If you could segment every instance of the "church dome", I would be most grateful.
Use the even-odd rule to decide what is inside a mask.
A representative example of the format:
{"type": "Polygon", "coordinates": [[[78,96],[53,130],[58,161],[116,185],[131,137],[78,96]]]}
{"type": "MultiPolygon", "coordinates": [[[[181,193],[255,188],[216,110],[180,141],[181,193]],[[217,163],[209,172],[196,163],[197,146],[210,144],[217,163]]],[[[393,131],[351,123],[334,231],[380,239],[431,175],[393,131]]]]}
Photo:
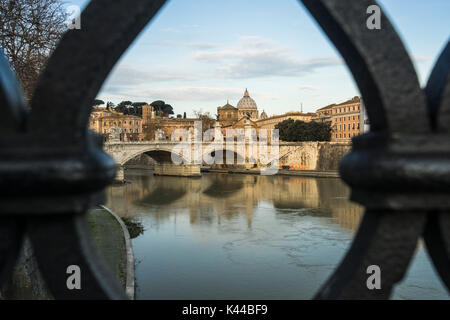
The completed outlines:
{"type": "Polygon", "coordinates": [[[263,111],[260,116],[260,119],[267,119],[268,117],[264,110],[263,111]]]}
{"type": "Polygon", "coordinates": [[[257,106],[255,101],[250,97],[248,92],[246,88],[243,98],[240,99],[237,105],[237,108],[240,109],[257,109],[257,106]]]}

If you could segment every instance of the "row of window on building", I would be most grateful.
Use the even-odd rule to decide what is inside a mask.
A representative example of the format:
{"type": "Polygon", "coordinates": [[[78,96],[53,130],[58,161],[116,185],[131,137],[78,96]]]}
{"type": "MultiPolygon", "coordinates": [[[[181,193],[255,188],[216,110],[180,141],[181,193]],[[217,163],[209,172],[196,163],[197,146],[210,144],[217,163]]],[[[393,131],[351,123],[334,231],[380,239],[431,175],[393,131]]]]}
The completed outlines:
{"type": "MultiPolygon", "coordinates": [[[[133,129],[128,129],[128,132],[126,128],[122,128],[123,132],[126,133],[140,133],[139,129],[134,129],[134,132],[133,129]]],[[[108,134],[107,128],[106,130],[105,128],[103,133],[105,134],[108,134]]]]}
{"type": "MultiPolygon", "coordinates": [[[[349,112],[353,112],[358,111],[360,110],[360,106],[358,105],[354,106],[352,106],[340,108],[334,108],[332,111],[333,114],[349,112]]],[[[354,100],[358,100],[355,98],[359,98],[357,97],[352,99],[354,100]]],[[[350,102],[352,101],[351,99],[350,102]]],[[[346,101],[345,103],[347,103],[346,101]]]]}
{"type": "MultiPolygon", "coordinates": [[[[123,124],[122,123],[120,120],[117,124],[115,121],[109,121],[109,127],[110,126],[114,125],[114,126],[118,125],[119,127],[123,124]]],[[[129,124],[132,125],[139,125],[138,121],[129,121],[129,124]]],[[[125,119],[123,122],[124,125],[128,123],[127,122],[125,119]]],[[[107,126],[108,124],[107,122],[104,122],[104,126],[107,126]]]]}
{"type": "Polygon", "coordinates": [[[349,124],[346,126],[345,122],[344,124],[340,124],[339,126],[339,130],[341,130],[345,131],[346,129],[350,130],[350,129],[354,130],[355,129],[359,130],[360,128],[360,124],[358,123],[353,123],[349,124]]]}
{"type": "Polygon", "coordinates": [[[358,121],[360,120],[360,116],[358,114],[357,116],[353,115],[355,116],[342,117],[338,117],[336,118],[338,122],[343,122],[347,120],[349,121],[353,120],[353,121],[357,120],[358,121]]]}

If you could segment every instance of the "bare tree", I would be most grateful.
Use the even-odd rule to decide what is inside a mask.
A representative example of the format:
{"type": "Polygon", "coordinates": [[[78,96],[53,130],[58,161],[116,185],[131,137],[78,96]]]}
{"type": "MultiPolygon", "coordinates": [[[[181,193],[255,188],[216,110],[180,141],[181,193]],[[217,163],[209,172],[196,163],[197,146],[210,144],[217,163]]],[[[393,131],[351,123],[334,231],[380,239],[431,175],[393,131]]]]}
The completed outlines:
{"type": "Polygon", "coordinates": [[[193,111],[196,118],[197,118],[202,121],[202,130],[205,131],[213,127],[216,121],[212,116],[210,112],[204,112],[200,109],[201,110],[195,110],[193,111]]]}
{"type": "Polygon", "coordinates": [[[61,0],[0,0],[0,46],[9,60],[21,83],[26,100],[30,100],[38,78],[45,66],[48,58],[56,46],[57,43],[66,29],[65,22],[67,16],[61,0]]]}
{"type": "Polygon", "coordinates": [[[149,121],[144,125],[143,126],[142,131],[143,135],[143,139],[146,141],[152,141],[156,139],[156,132],[163,127],[161,125],[159,120],[153,119],[152,119],[149,121]]]}

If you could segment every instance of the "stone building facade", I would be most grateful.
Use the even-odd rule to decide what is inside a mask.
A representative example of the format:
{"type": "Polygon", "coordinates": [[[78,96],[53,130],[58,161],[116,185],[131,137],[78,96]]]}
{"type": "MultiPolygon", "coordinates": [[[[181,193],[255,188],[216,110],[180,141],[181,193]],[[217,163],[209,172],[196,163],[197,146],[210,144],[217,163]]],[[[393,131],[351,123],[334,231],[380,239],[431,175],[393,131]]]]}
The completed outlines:
{"type": "Polygon", "coordinates": [[[140,136],[140,140],[148,141],[149,140],[170,140],[175,139],[179,141],[185,140],[185,137],[182,136],[174,137],[173,134],[177,129],[183,129],[187,131],[191,130],[194,126],[196,121],[201,121],[201,119],[195,118],[171,118],[163,116],[157,116],[153,106],[149,105],[144,105],[142,108],[142,135],[140,136]]]}
{"type": "Polygon", "coordinates": [[[355,136],[361,133],[361,98],[357,96],[353,98],[342,103],[336,105],[332,107],[332,141],[346,141],[350,140],[355,136]]]}
{"type": "Polygon", "coordinates": [[[140,117],[132,115],[125,115],[119,112],[113,110],[100,107],[95,107],[91,113],[89,120],[89,129],[101,134],[107,139],[111,129],[114,128],[119,128],[121,136],[120,137],[121,140],[132,141],[138,141],[140,136],[142,132],[142,120],[140,117]]]}
{"type": "MultiPolygon", "coordinates": [[[[242,98],[238,102],[237,107],[232,106],[229,102],[223,106],[219,106],[217,109],[218,118],[217,120],[222,127],[227,127],[231,126],[245,118],[250,120],[255,121],[259,119],[259,115],[257,105],[254,99],[251,98],[247,89],[246,89],[242,98]]],[[[266,117],[265,113],[261,116],[266,117]]]]}
{"type": "Polygon", "coordinates": [[[358,95],[353,98],[338,104],[332,104],[325,107],[321,108],[316,111],[317,116],[312,119],[316,121],[326,121],[331,123],[332,133],[331,141],[350,141],[355,136],[364,132],[364,107],[361,99],[358,95]]]}
{"type": "Polygon", "coordinates": [[[217,118],[217,120],[221,126],[228,126],[232,125],[238,121],[239,121],[239,113],[237,108],[233,106],[227,101],[227,102],[228,103],[221,107],[220,105],[217,109],[218,120],[217,118]]]}
{"type": "Polygon", "coordinates": [[[335,104],[332,104],[325,107],[316,110],[316,116],[311,119],[315,121],[326,122],[331,122],[332,120],[332,113],[333,109],[332,109],[335,104]]]}
{"type": "Polygon", "coordinates": [[[260,129],[273,130],[277,124],[288,119],[299,120],[307,122],[316,117],[316,113],[290,112],[280,115],[274,115],[269,118],[264,110],[259,116],[258,108],[255,100],[251,98],[247,89],[246,89],[243,96],[239,101],[236,108],[227,101],[226,105],[217,108],[218,121],[224,133],[228,129],[242,129],[246,126],[256,129],[257,133],[260,129]]]}

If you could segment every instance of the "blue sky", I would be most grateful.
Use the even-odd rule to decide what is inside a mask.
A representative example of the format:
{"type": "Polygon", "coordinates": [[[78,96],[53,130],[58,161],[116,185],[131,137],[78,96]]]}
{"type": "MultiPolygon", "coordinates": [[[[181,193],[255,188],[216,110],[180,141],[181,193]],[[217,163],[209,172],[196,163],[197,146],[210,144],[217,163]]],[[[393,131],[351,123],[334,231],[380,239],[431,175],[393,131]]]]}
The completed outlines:
{"type": "MultiPolygon", "coordinates": [[[[260,111],[264,110],[270,115],[299,110],[302,102],[304,111],[313,111],[329,104],[343,101],[360,94],[351,75],[338,53],[303,6],[295,0],[170,0],[140,35],[122,57],[109,76],[99,93],[98,98],[116,103],[125,100],[150,102],[161,99],[172,105],[176,114],[185,112],[192,117],[194,110],[208,111],[215,115],[217,106],[226,104],[227,100],[235,106],[247,87],[260,111]]],[[[380,4],[390,17],[412,57],[422,85],[424,85],[437,56],[449,38],[450,22],[450,0],[381,0],[380,4]]],[[[67,4],[85,5],[88,1],[73,0],[67,4]]]]}

